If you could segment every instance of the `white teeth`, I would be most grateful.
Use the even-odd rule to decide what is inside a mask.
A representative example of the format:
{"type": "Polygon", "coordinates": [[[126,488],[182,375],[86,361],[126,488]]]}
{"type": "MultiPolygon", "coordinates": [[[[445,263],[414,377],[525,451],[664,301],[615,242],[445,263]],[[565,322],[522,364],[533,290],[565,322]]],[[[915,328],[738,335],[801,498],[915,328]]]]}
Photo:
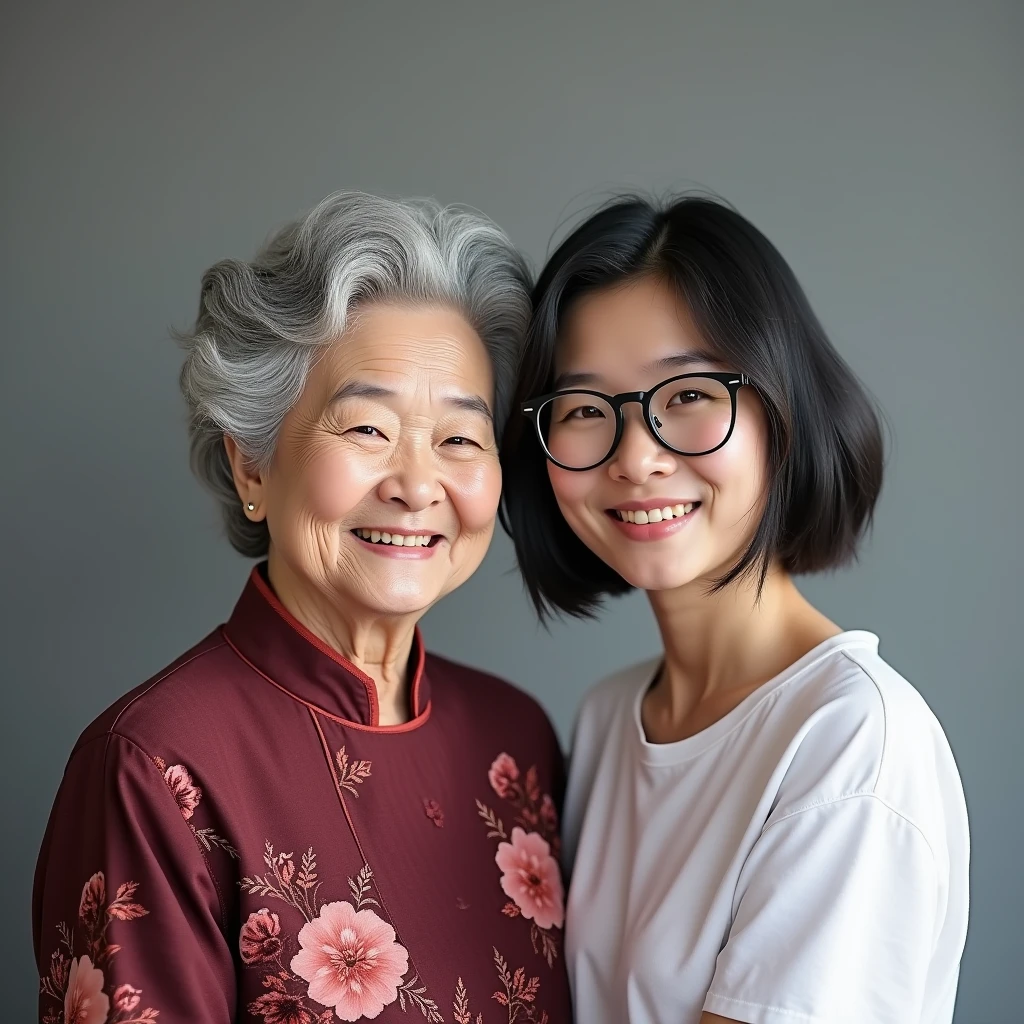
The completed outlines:
{"type": "Polygon", "coordinates": [[[615,514],[622,521],[639,524],[656,523],[681,517],[690,513],[694,507],[694,503],[689,503],[648,510],[615,510],[615,514]]]}
{"type": "Polygon", "coordinates": [[[387,545],[403,547],[412,547],[416,546],[429,547],[433,535],[410,535],[394,534],[374,529],[358,528],[353,531],[363,539],[375,543],[382,543],[387,545]]]}

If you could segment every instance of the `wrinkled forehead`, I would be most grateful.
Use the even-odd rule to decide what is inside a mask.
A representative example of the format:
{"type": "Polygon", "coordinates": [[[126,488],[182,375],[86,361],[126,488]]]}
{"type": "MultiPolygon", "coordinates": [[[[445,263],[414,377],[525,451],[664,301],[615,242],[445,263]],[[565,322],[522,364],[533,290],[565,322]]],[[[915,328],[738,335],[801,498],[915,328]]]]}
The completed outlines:
{"type": "MultiPolygon", "coordinates": [[[[365,395],[370,395],[373,386],[398,394],[442,397],[459,392],[482,396],[489,405],[493,397],[493,371],[485,346],[477,333],[460,313],[445,308],[423,307],[389,307],[371,307],[361,312],[349,330],[320,354],[309,383],[321,400],[328,400],[347,385],[363,382],[365,395]]],[[[359,386],[348,388],[351,395],[359,392],[359,386]]]]}

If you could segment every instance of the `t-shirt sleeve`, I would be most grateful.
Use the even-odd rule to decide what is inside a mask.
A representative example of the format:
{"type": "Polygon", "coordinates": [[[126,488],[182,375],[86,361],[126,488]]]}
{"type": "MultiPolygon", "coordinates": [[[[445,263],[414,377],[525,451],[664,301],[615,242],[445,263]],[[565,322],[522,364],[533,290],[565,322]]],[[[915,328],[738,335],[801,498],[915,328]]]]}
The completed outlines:
{"type": "Polygon", "coordinates": [[[751,1024],[901,1024],[920,1019],[942,888],[931,848],[917,827],[872,795],[860,795],[801,810],[768,825],[753,848],[739,877],[732,925],[718,960],[704,1010],[751,1024]]]}
{"type": "Polygon", "coordinates": [[[217,886],[181,807],[159,767],[142,749],[123,737],[107,734],[82,744],[71,758],[53,808],[37,866],[33,898],[34,947],[40,975],[39,1021],[116,1021],[164,1024],[227,1024],[235,1019],[235,981],[232,954],[224,934],[222,906],[217,886]]]}

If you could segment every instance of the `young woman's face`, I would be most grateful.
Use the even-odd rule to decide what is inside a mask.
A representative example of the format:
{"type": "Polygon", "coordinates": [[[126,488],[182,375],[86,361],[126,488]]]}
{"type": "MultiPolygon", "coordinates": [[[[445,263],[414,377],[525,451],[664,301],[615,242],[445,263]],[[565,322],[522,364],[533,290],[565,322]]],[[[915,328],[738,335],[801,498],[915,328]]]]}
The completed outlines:
{"type": "MultiPolygon", "coordinates": [[[[548,462],[549,479],[563,516],[582,541],[630,584],[649,591],[663,591],[719,577],[735,564],[753,536],[763,510],[767,465],[767,433],[764,411],[753,387],[739,389],[735,426],[727,445],[706,456],[680,456],[660,445],[647,429],[638,402],[624,405],[625,426],[618,446],[608,462],[587,471],[568,471],[548,462]]],[[[649,390],[668,377],[702,370],[743,373],[744,367],[723,365],[708,351],[685,306],[667,285],[655,279],[640,279],[582,297],[569,312],[561,333],[555,368],[555,390],[577,386],[609,394],[649,390]]],[[[674,402],[700,400],[688,392],[677,397],[674,402]]],[[[594,410],[574,415],[596,416],[594,410]]]]}

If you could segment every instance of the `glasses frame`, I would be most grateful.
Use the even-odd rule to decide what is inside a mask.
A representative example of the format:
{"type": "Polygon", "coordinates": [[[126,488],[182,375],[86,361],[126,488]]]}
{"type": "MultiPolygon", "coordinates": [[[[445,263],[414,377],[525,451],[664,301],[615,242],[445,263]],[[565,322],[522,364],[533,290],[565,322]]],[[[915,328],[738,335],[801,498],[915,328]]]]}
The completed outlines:
{"type": "Polygon", "coordinates": [[[745,374],[732,372],[706,371],[685,373],[668,378],[646,391],[625,392],[615,395],[608,395],[595,390],[571,388],[542,395],[521,404],[520,411],[533,422],[537,437],[547,459],[556,466],[567,471],[584,472],[597,468],[612,458],[621,440],[625,425],[623,406],[630,403],[640,403],[644,422],[652,436],[661,446],[675,454],[688,457],[700,457],[718,451],[728,443],[735,428],[738,391],[745,386],[753,386],[752,381],[745,374]],[[729,428],[724,439],[716,446],[701,452],[686,452],[672,446],[659,433],[651,411],[652,396],[662,388],[677,381],[695,378],[713,379],[725,386],[729,392],[731,401],[731,416],[729,428]],[[608,452],[601,460],[585,467],[574,467],[563,464],[552,456],[543,437],[540,415],[545,404],[559,397],[572,394],[587,395],[602,399],[614,409],[616,416],[616,432],[608,452]]]}

